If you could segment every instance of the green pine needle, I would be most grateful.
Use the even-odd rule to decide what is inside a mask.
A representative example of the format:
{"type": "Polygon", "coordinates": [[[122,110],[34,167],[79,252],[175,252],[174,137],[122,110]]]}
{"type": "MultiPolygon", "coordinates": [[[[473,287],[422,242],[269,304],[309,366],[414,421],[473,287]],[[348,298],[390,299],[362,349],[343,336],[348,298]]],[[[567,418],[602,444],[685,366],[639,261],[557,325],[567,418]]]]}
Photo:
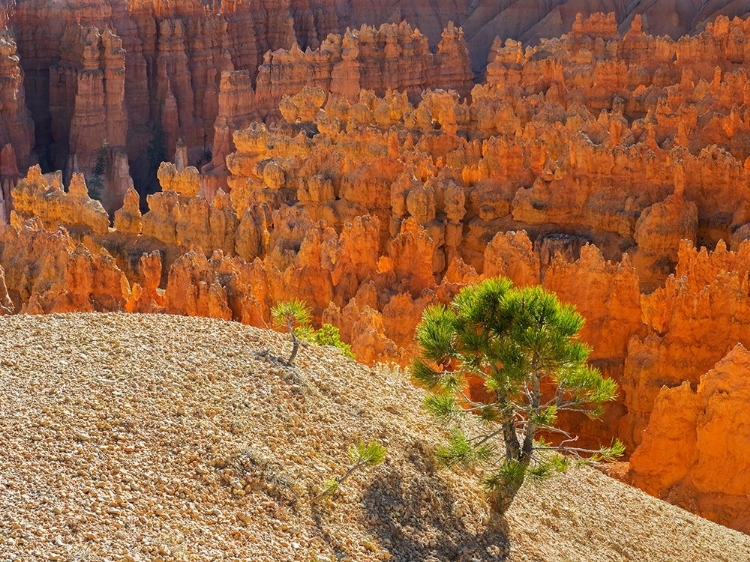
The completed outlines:
{"type": "Polygon", "coordinates": [[[623,456],[625,452],[625,446],[619,439],[615,439],[609,447],[602,447],[599,451],[590,458],[590,462],[605,462],[612,461],[623,456]]]}
{"type": "Polygon", "coordinates": [[[449,394],[429,394],[425,397],[423,405],[428,412],[439,420],[448,421],[459,419],[463,416],[463,411],[456,399],[455,395],[449,394]]]}
{"type": "Polygon", "coordinates": [[[304,301],[297,299],[279,302],[271,311],[275,326],[280,329],[286,329],[290,319],[293,327],[304,327],[310,324],[312,316],[309,308],[304,301]]]}
{"type": "Polygon", "coordinates": [[[366,444],[360,441],[358,441],[350,448],[348,453],[351,460],[356,463],[362,463],[371,466],[375,466],[381,464],[387,454],[387,449],[377,441],[373,440],[366,444]]]}
{"type": "Polygon", "coordinates": [[[418,385],[428,390],[432,390],[439,386],[441,378],[441,374],[421,359],[416,359],[411,363],[410,372],[412,377],[418,385]]]}
{"type": "Polygon", "coordinates": [[[449,467],[458,465],[471,466],[488,461],[495,452],[493,447],[487,443],[480,446],[474,446],[469,438],[460,429],[454,429],[449,440],[446,444],[437,446],[435,450],[435,455],[440,463],[449,467]]]}
{"type": "Polygon", "coordinates": [[[332,479],[327,479],[324,483],[320,491],[320,496],[334,496],[339,491],[340,485],[339,481],[332,479]]]}
{"type": "Polygon", "coordinates": [[[483,484],[490,490],[494,490],[507,487],[511,487],[523,481],[526,475],[527,467],[522,463],[514,459],[506,459],[498,470],[492,473],[484,479],[483,484]]]}
{"type": "Polygon", "coordinates": [[[454,312],[442,305],[432,305],[424,310],[421,323],[417,327],[415,335],[416,341],[421,347],[425,358],[439,364],[443,363],[454,355],[453,340],[454,331],[453,326],[456,319],[454,312]]]}

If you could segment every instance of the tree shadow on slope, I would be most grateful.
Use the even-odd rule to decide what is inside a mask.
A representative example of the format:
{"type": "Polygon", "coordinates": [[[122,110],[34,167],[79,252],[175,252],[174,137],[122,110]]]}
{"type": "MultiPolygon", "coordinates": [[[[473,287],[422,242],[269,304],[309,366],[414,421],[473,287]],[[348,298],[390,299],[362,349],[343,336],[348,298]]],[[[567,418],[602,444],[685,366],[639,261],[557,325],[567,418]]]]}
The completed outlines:
{"type": "Polygon", "coordinates": [[[464,561],[469,562],[506,560],[510,550],[507,525],[504,520],[485,527],[480,533],[476,533],[466,527],[463,517],[456,512],[456,495],[445,484],[439,476],[431,453],[423,443],[416,442],[408,453],[406,461],[400,466],[387,466],[377,474],[364,494],[362,502],[369,516],[369,528],[373,535],[379,539],[381,547],[389,551],[394,562],[420,560],[432,562],[464,561]],[[417,474],[415,478],[406,475],[417,474]]]}

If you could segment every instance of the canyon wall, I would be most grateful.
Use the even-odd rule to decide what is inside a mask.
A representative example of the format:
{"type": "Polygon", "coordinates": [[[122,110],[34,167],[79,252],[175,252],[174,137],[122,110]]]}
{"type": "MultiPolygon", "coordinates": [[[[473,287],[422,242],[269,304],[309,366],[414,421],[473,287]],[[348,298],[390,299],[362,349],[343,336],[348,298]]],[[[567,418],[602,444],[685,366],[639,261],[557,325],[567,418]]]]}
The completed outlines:
{"type": "Polygon", "coordinates": [[[733,17],[746,15],[750,9],[750,3],[744,0],[717,0],[709,2],[662,0],[653,0],[646,2],[634,2],[627,0],[535,0],[514,1],[460,0],[436,3],[414,2],[407,0],[372,0],[365,2],[358,0],[338,2],[340,20],[351,26],[403,20],[420,29],[433,43],[437,43],[442,29],[451,21],[463,27],[471,53],[474,70],[480,73],[486,63],[488,50],[495,37],[515,39],[528,44],[537,44],[541,39],[558,37],[570,30],[580,12],[585,18],[597,13],[612,13],[621,32],[625,32],[636,15],[643,17],[647,31],[653,36],[668,36],[674,39],[699,30],[719,16],[733,17]]]}
{"type": "MultiPolygon", "coordinates": [[[[279,0],[239,0],[227,2],[127,0],[72,0],[50,3],[45,0],[25,0],[7,11],[8,26],[0,57],[14,60],[0,67],[1,76],[8,76],[15,91],[25,83],[26,103],[33,118],[34,154],[29,153],[27,138],[4,139],[16,148],[16,166],[23,171],[38,161],[44,171],[63,170],[66,184],[73,172],[81,172],[103,188],[109,211],[119,208],[128,186],[99,171],[110,152],[125,152],[135,184],[144,195],[159,188],[153,182],[159,163],[175,154],[178,143],[184,143],[188,162],[199,167],[213,162],[213,151],[224,156],[231,147],[231,133],[249,120],[277,115],[280,98],[312,84],[357,96],[360,87],[383,93],[388,89],[400,89],[418,97],[423,88],[454,88],[468,94],[473,76],[461,30],[448,25],[433,54],[425,37],[405,23],[343,31],[332,2],[283,2],[279,0]],[[222,75],[239,72],[242,79],[228,80],[222,75]],[[242,99],[221,105],[219,99],[242,99]]],[[[24,96],[17,96],[15,114],[23,113],[24,96]]]]}
{"type": "Polygon", "coordinates": [[[750,506],[747,501],[747,475],[750,470],[750,452],[745,445],[749,441],[748,429],[750,425],[747,404],[750,399],[750,381],[747,375],[750,365],[750,353],[739,344],[693,385],[687,380],[679,386],[661,389],[656,399],[654,410],[644,435],[642,446],[632,455],[630,465],[632,482],[650,493],[713,520],[718,520],[745,532],[750,532],[750,506]]]}
{"type": "MultiPolygon", "coordinates": [[[[191,165],[217,167],[214,155],[228,155],[233,131],[247,124],[243,119],[275,116],[281,96],[296,94],[304,85],[315,85],[354,101],[361,87],[383,95],[389,88],[408,92],[414,102],[424,88],[452,88],[467,95],[474,75],[484,71],[495,38],[516,39],[535,46],[544,37],[557,37],[581,24],[576,16],[611,11],[615,28],[625,32],[637,17],[645,31],[674,38],[703,29],[719,15],[743,15],[750,9],[746,3],[724,1],[702,6],[659,0],[647,4],[618,1],[492,2],[460,0],[434,7],[423,3],[316,0],[192,0],[176,2],[165,0],[26,0],[18,2],[3,1],[0,11],[0,28],[9,27],[7,42],[15,42],[25,76],[25,100],[34,122],[32,134],[34,151],[28,150],[28,138],[11,138],[19,171],[39,162],[44,171],[63,170],[66,184],[73,172],[83,172],[100,190],[110,212],[119,207],[129,184],[122,177],[126,170],[143,196],[159,189],[154,177],[160,161],[173,156],[178,142],[184,142],[191,165]],[[243,112],[220,112],[218,101],[223,86],[223,96],[242,96],[243,112]],[[118,156],[117,173],[98,173],[107,161],[106,151],[127,155],[128,171],[123,166],[126,158],[118,156]],[[224,72],[246,72],[248,84],[231,84],[221,78],[224,72]]],[[[2,66],[0,76],[19,74],[2,66]]]]}
{"type": "Polygon", "coordinates": [[[10,192],[19,178],[19,172],[24,163],[30,162],[34,143],[34,124],[25,102],[24,75],[17,52],[17,46],[10,32],[0,30],[0,197],[3,201],[0,205],[0,221],[7,221],[10,210],[10,192]]]}

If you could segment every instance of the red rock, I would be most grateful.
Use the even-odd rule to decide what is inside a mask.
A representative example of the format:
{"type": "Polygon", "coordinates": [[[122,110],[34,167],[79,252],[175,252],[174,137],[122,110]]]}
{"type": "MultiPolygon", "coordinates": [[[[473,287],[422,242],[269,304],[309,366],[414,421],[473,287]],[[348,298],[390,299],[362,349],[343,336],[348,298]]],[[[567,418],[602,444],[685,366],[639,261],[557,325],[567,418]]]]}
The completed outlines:
{"type": "Polygon", "coordinates": [[[4,264],[5,284],[17,311],[29,313],[42,313],[88,311],[123,311],[129,295],[129,284],[124,274],[117,267],[113,258],[104,251],[92,252],[83,244],[74,242],[63,227],[51,232],[45,230],[37,217],[28,221],[19,227],[4,226],[0,235],[0,261],[4,264]]]}
{"type": "Polygon", "coordinates": [[[163,312],[165,305],[165,300],[164,291],[158,288],[161,282],[162,272],[162,266],[161,255],[157,250],[149,254],[143,254],[140,259],[138,264],[139,276],[139,282],[135,283],[131,286],[131,293],[126,306],[127,312],[137,312],[146,313],[163,312]]]}
{"type": "Polygon", "coordinates": [[[167,312],[172,314],[195,315],[231,319],[259,326],[267,325],[270,320],[269,292],[268,279],[262,266],[257,262],[249,265],[238,258],[225,258],[218,250],[208,259],[201,253],[189,252],[180,257],[171,268],[165,295],[167,312]]]}
{"type": "Polygon", "coordinates": [[[425,230],[416,223],[411,217],[403,221],[399,234],[389,242],[387,250],[388,257],[382,259],[378,267],[380,273],[395,275],[397,282],[392,288],[398,290],[398,287],[402,287],[413,295],[417,295],[424,289],[435,285],[433,274],[432,259],[435,247],[435,243],[425,230]]]}
{"type": "Polygon", "coordinates": [[[727,251],[722,242],[711,255],[704,250],[699,252],[685,241],[680,248],[676,274],[669,277],[665,286],[642,298],[643,318],[649,329],[647,338],[633,338],[629,345],[622,385],[628,417],[621,433],[631,447],[640,443],[642,430],[647,426],[654,402],[662,385],[677,386],[686,380],[696,385],[700,377],[738,343],[750,346],[750,300],[747,295],[747,268],[744,264],[750,247],[746,241],[737,253],[727,251]]]}
{"type": "Polygon", "coordinates": [[[0,315],[13,314],[15,307],[9,295],[5,280],[5,276],[4,271],[0,267],[0,315]]]}
{"type": "Polygon", "coordinates": [[[27,177],[18,183],[12,193],[14,213],[21,222],[24,218],[39,217],[46,228],[54,231],[60,224],[72,229],[103,235],[107,233],[109,225],[108,216],[100,202],[90,199],[83,175],[73,174],[68,193],[64,192],[61,182],[61,173],[43,176],[39,167],[35,166],[29,170],[27,177]]]}
{"type": "Polygon", "coordinates": [[[223,176],[225,172],[225,158],[236,149],[231,137],[234,131],[246,128],[257,114],[252,104],[254,95],[249,71],[224,71],[221,75],[218,91],[218,112],[214,125],[214,133],[212,149],[212,158],[209,170],[203,170],[204,174],[215,171],[223,176]]]}
{"type": "Polygon", "coordinates": [[[659,393],[641,444],[631,457],[630,474],[633,483],[655,496],[664,498],[719,523],[747,532],[750,510],[747,500],[750,489],[750,432],[750,418],[744,405],[750,397],[750,385],[746,376],[750,365],[750,353],[739,344],[701,378],[697,387],[694,391],[687,381],[675,388],[663,388],[659,393]]]}
{"type": "MultiPolygon", "coordinates": [[[[12,148],[3,148],[3,155],[0,159],[0,174],[4,179],[18,174],[18,169],[23,169],[31,163],[31,153],[34,143],[34,124],[30,113],[25,104],[24,75],[17,52],[16,42],[9,32],[2,30],[4,23],[0,28],[0,148],[8,145],[12,148]]],[[[10,192],[4,190],[3,195],[6,201],[10,192]]]]}
{"type": "Polygon", "coordinates": [[[114,222],[114,226],[117,231],[128,236],[138,236],[141,234],[143,227],[142,215],[140,211],[140,199],[137,192],[132,188],[125,194],[123,206],[115,213],[114,222]]]}
{"type": "Polygon", "coordinates": [[[676,264],[678,250],[682,240],[687,240],[694,245],[696,241],[698,222],[697,206],[676,193],[669,197],[662,203],[656,204],[646,209],[641,215],[636,224],[634,235],[638,248],[633,260],[643,289],[648,293],[663,283],[676,264]]]}
{"type": "Polygon", "coordinates": [[[538,255],[534,253],[532,245],[525,231],[517,232],[500,233],[495,236],[485,250],[485,257],[483,273],[486,278],[493,277],[506,277],[518,286],[532,286],[540,283],[540,268],[538,255]]]}

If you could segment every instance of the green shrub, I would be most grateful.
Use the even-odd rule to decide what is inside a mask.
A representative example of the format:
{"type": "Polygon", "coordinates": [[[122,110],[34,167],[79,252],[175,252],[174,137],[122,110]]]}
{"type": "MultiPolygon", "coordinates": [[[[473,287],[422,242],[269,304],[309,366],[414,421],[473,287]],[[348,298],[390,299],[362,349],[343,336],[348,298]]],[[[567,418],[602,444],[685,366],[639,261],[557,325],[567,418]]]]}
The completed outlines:
{"type": "Polygon", "coordinates": [[[355,357],[349,344],[344,343],[341,339],[339,329],[331,324],[324,324],[319,331],[311,331],[309,337],[306,335],[305,339],[320,346],[331,346],[340,349],[345,356],[354,359],[355,357]]]}

